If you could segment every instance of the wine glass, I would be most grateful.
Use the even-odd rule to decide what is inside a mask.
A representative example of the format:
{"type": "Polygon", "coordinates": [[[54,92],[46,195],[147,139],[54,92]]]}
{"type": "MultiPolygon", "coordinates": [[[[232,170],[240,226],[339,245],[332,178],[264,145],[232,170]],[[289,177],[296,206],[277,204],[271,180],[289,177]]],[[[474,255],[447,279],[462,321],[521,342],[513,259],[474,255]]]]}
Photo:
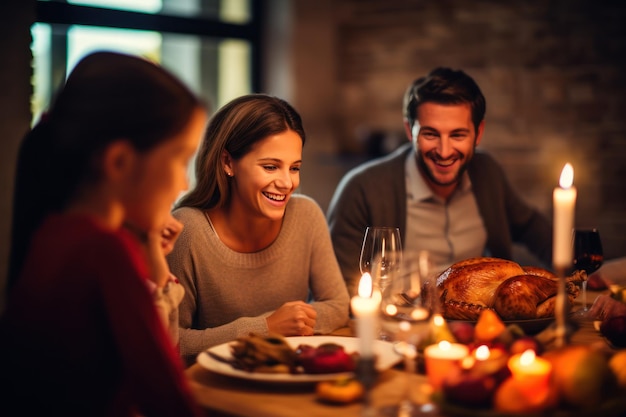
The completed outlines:
{"type": "Polygon", "coordinates": [[[394,273],[398,271],[402,257],[402,248],[399,228],[395,227],[366,227],[361,250],[359,263],[361,274],[369,271],[375,287],[382,293],[385,289],[394,273]]]}
{"type": "MultiPolygon", "coordinates": [[[[574,264],[575,269],[579,270],[583,270],[587,273],[587,277],[598,269],[603,264],[603,251],[599,231],[595,229],[575,229],[573,238],[574,264]]],[[[580,314],[585,314],[588,310],[586,297],[587,279],[582,284],[582,291],[583,307],[580,314]]]]}
{"type": "Polygon", "coordinates": [[[432,280],[427,280],[420,271],[424,269],[419,261],[407,260],[402,262],[399,272],[395,274],[383,292],[381,302],[380,321],[383,331],[390,335],[396,351],[402,355],[404,359],[406,376],[403,398],[398,405],[381,409],[379,414],[383,416],[406,417],[421,415],[426,415],[422,406],[419,406],[412,401],[410,393],[411,387],[409,378],[416,370],[419,343],[427,336],[430,330],[430,320],[432,313],[431,302],[428,298],[432,291],[424,289],[424,285],[433,285],[432,280]]]}

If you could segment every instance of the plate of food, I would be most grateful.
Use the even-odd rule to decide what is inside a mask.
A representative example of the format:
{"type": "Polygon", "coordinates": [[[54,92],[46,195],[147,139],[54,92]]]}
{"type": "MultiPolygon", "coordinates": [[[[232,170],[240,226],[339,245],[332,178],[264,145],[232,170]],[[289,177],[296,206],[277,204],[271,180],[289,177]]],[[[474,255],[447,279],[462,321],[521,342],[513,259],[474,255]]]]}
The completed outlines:
{"type": "MultiPolygon", "coordinates": [[[[252,335],[209,348],[198,355],[197,362],[204,368],[221,375],[255,381],[286,383],[310,383],[354,376],[354,370],[359,354],[359,339],[354,337],[326,336],[281,337],[273,336],[264,337],[252,335]]],[[[401,356],[395,351],[392,343],[376,339],[373,347],[376,358],[376,370],[381,371],[386,370],[401,361],[401,356]]]]}

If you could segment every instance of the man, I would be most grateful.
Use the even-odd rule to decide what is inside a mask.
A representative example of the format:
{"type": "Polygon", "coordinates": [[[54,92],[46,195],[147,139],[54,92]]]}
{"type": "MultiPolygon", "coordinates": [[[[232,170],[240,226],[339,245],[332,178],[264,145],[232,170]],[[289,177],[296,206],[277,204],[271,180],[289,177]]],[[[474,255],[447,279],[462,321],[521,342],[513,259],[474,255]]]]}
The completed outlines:
{"type": "Polygon", "coordinates": [[[523,244],[546,265],[551,265],[552,247],[552,230],[549,221],[535,209],[528,206],[512,188],[505,177],[503,170],[493,158],[476,148],[483,136],[485,125],[484,117],[486,108],[485,98],[474,80],[463,72],[444,68],[436,68],[427,75],[414,81],[406,91],[403,106],[405,131],[409,142],[389,155],[365,163],[348,172],[340,182],[330,203],[327,216],[335,251],[350,293],[355,294],[360,276],[358,256],[366,226],[399,226],[406,258],[427,249],[434,271],[441,272],[454,262],[476,256],[492,256],[511,259],[513,242],[523,244]]]}

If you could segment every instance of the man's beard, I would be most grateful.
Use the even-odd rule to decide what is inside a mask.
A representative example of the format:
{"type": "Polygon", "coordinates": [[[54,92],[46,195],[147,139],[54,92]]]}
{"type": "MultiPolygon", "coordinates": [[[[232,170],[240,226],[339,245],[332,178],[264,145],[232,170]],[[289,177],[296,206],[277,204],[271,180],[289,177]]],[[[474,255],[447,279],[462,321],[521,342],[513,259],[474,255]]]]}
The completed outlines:
{"type": "Polygon", "coordinates": [[[463,161],[455,177],[449,181],[445,182],[439,181],[435,176],[426,163],[425,158],[428,158],[435,161],[442,160],[434,148],[425,155],[418,150],[417,153],[417,164],[419,169],[427,178],[431,182],[439,186],[447,186],[460,183],[463,174],[464,174],[467,169],[467,165],[471,159],[471,154],[468,158],[464,153],[457,152],[457,159],[463,161]]]}

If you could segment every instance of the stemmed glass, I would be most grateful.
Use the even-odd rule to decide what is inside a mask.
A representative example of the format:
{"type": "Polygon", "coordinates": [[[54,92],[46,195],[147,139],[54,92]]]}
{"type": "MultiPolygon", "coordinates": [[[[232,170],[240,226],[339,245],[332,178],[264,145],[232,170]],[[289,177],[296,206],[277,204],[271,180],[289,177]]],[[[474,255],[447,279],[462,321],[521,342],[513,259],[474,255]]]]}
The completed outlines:
{"type": "Polygon", "coordinates": [[[402,258],[402,248],[399,228],[393,227],[370,227],[366,229],[362,245],[360,256],[360,268],[361,274],[369,272],[372,277],[374,285],[382,294],[391,278],[399,269],[402,258]]]}
{"type": "MultiPolygon", "coordinates": [[[[384,416],[405,417],[421,415],[425,415],[421,407],[413,403],[410,397],[410,374],[415,373],[419,343],[427,336],[430,328],[430,319],[432,314],[431,301],[427,299],[432,293],[432,289],[425,290],[423,285],[433,285],[431,280],[427,280],[420,271],[420,261],[409,260],[402,262],[399,273],[394,275],[382,294],[380,320],[383,331],[392,336],[395,350],[404,356],[406,379],[403,397],[399,405],[385,408],[380,410],[380,415],[384,416]]],[[[424,258],[420,253],[420,258],[424,258]]]]}
{"type": "MultiPolygon", "coordinates": [[[[595,229],[575,229],[573,237],[574,265],[575,269],[579,270],[583,270],[587,273],[587,277],[598,269],[603,264],[603,251],[599,231],[595,229]]],[[[583,307],[580,314],[585,314],[588,310],[586,297],[587,283],[586,279],[582,284],[582,289],[583,307]]]]}

